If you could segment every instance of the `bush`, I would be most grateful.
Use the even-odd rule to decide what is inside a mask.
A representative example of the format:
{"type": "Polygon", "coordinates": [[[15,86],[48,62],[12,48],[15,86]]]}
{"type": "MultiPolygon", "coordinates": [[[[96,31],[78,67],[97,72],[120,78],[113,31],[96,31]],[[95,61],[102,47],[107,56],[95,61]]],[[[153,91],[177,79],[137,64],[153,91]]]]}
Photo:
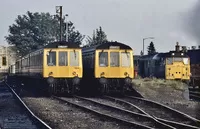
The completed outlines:
{"type": "Polygon", "coordinates": [[[133,79],[133,81],[132,81],[134,86],[139,87],[143,87],[156,88],[169,87],[173,88],[177,90],[184,90],[186,86],[186,84],[180,81],[172,80],[159,79],[155,78],[146,78],[142,79],[133,79]]]}

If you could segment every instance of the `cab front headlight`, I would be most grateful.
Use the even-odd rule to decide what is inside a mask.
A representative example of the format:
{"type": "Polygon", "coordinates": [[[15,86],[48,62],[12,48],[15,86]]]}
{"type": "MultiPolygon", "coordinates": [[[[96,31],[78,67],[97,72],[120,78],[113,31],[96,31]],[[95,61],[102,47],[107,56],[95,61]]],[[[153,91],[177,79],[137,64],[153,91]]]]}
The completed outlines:
{"type": "Polygon", "coordinates": [[[103,72],[99,75],[102,77],[106,76],[105,75],[105,73],[103,72]]]}
{"type": "Polygon", "coordinates": [[[124,74],[127,78],[129,75],[126,71],[124,74]]]}

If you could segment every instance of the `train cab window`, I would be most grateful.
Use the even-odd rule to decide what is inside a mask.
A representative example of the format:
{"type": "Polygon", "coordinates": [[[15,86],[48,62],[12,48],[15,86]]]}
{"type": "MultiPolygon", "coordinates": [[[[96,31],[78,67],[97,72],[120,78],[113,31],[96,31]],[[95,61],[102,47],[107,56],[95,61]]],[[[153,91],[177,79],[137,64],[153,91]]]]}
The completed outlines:
{"type": "Polygon", "coordinates": [[[110,52],[110,66],[113,67],[118,67],[119,65],[119,52],[110,52]]]}
{"type": "Polygon", "coordinates": [[[166,64],[170,65],[173,64],[173,58],[166,58],[166,64]]]}
{"type": "Polygon", "coordinates": [[[189,58],[183,58],[183,62],[185,65],[189,64],[189,58]]]}
{"type": "Polygon", "coordinates": [[[56,52],[49,52],[47,55],[47,65],[50,66],[56,66],[56,52]]]}
{"type": "Polygon", "coordinates": [[[102,67],[107,67],[108,65],[108,52],[99,52],[99,66],[102,67]]]}
{"type": "Polygon", "coordinates": [[[183,60],[183,59],[179,57],[175,57],[174,60],[174,62],[182,62],[183,60]]]}
{"type": "Polygon", "coordinates": [[[59,66],[67,66],[68,64],[68,53],[66,52],[59,52],[59,66]]]}
{"type": "Polygon", "coordinates": [[[121,56],[122,60],[121,58],[122,63],[122,67],[130,67],[131,63],[130,57],[130,53],[124,52],[123,53],[122,51],[121,56]]]}
{"type": "Polygon", "coordinates": [[[70,54],[70,66],[79,66],[79,52],[74,50],[75,51],[71,51],[70,54]]]}

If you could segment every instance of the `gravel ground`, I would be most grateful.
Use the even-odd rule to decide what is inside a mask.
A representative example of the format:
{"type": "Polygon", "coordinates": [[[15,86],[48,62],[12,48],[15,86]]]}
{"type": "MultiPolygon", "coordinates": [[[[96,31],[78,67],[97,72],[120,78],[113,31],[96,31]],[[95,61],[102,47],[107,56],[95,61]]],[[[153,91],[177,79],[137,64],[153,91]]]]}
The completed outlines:
{"type": "Polygon", "coordinates": [[[7,89],[4,85],[0,84],[0,129],[2,128],[5,129],[37,129],[36,127],[29,118],[27,114],[25,112],[19,105],[13,97],[12,93],[7,89]]]}
{"type": "Polygon", "coordinates": [[[38,116],[43,120],[49,124],[52,128],[61,129],[65,129],[63,128],[70,129],[79,129],[77,128],[86,129],[130,129],[130,127],[119,125],[117,123],[108,121],[97,117],[96,116],[89,113],[85,113],[85,112],[79,109],[72,107],[68,105],[64,105],[63,103],[59,103],[59,101],[48,98],[43,97],[39,98],[25,97],[23,99],[34,113],[38,116]]]}
{"type": "MultiPolygon", "coordinates": [[[[183,112],[198,119],[200,119],[200,104],[199,102],[191,101],[189,99],[189,93],[187,85],[181,84],[183,83],[179,83],[173,82],[176,83],[176,84],[159,81],[155,82],[144,80],[143,80],[140,79],[132,81],[134,82],[134,89],[135,89],[146,98],[152,100],[159,102],[166,105],[183,112]]],[[[154,79],[153,81],[155,81],[154,79]]]]}
{"type": "MultiPolygon", "coordinates": [[[[116,110],[118,109],[102,106],[101,104],[97,104],[93,102],[89,101],[85,101],[84,99],[79,99],[75,98],[71,99],[70,97],[70,99],[66,98],[62,98],[62,99],[73,102],[74,103],[81,105],[88,108],[102,113],[109,114],[111,116],[119,118],[123,120],[125,120],[131,122],[138,123],[142,125],[144,125],[155,128],[156,126],[155,121],[151,119],[146,118],[146,120],[144,117],[132,115],[131,113],[127,113],[122,111],[116,110]]],[[[94,100],[96,99],[91,99],[94,100]]],[[[109,104],[110,106],[110,103],[109,104]]]]}

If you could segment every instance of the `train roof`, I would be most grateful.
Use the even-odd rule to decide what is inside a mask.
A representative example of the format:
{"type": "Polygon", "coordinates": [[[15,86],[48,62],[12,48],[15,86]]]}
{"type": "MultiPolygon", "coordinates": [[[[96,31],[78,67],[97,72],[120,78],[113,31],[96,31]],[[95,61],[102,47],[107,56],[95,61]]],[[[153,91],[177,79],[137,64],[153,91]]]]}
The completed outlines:
{"type": "Polygon", "coordinates": [[[135,60],[136,60],[140,59],[141,55],[133,55],[134,59],[135,60]]]}
{"type": "Polygon", "coordinates": [[[140,57],[140,60],[149,60],[153,59],[154,60],[158,60],[162,58],[173,57],[188,57],[187,53],[184,53],[180,51],[181,52],[169,51],[171,52],[161,53],[157,53],[149,55],[145,55],[140,57]],[[174,54],[175,55],[172,54],[173,52],[174,54]],[[183,55],[180,54],[183,53],[183,55]]]}
{"type": "Polygon", "coordinates": [[[54,42],[47,44],[49,45],[44,46],[44,48],[58,48],[60,46],[64,46],[62,47],[67,46],[67,48],[80,48],[80,46],[78,44],[70,42],[62,41],[57,41],[59,42],[54,42]]]}
{"type": "MultiPolygon", "coordinates": [[[[67,47],[68,48],[82,48],[77,44],[72,42],[60,41],[56,41],[58,42],[53,42],[46,45],[41,48],[28,53],[29,54],[24,55],[23,58],[25,58],[29,56],[31,54],[33,54],[42,50],[42,49],[49,48],[56,48],[60,47],[63,48],[67,47]]],[[[21,58],[17,60],[16,61],[16,62],[22,60],[22,58],[21,58]]]]}
{"type": "Polygon", "coordinates": [[[192,64],[200,64],[200,58],[198,57],[200,54],[200,49],[196,49],[194,50],[187,50],[187,54],[190,58],[191,65],[192,64]]]}
{"type": "Polygon", "coordinates": [[[169,54],[170,53],[159,53],[155,54],[152,58],[153,60],[157,60],[158,59],[167,57],[169,54]]]}
{"type": "Polygon", "coordinates": [[[112,48],[118,47],[118,49],[131,49],[131,50],[133,49],[129,46],[125,44],[118,42],[106,42],[101,44],[88,47],[83,47],[82,50],[83,52],[87,52],[92,51],[99,49],[110,49],[110,47],[114,47],[112,48]]]}

